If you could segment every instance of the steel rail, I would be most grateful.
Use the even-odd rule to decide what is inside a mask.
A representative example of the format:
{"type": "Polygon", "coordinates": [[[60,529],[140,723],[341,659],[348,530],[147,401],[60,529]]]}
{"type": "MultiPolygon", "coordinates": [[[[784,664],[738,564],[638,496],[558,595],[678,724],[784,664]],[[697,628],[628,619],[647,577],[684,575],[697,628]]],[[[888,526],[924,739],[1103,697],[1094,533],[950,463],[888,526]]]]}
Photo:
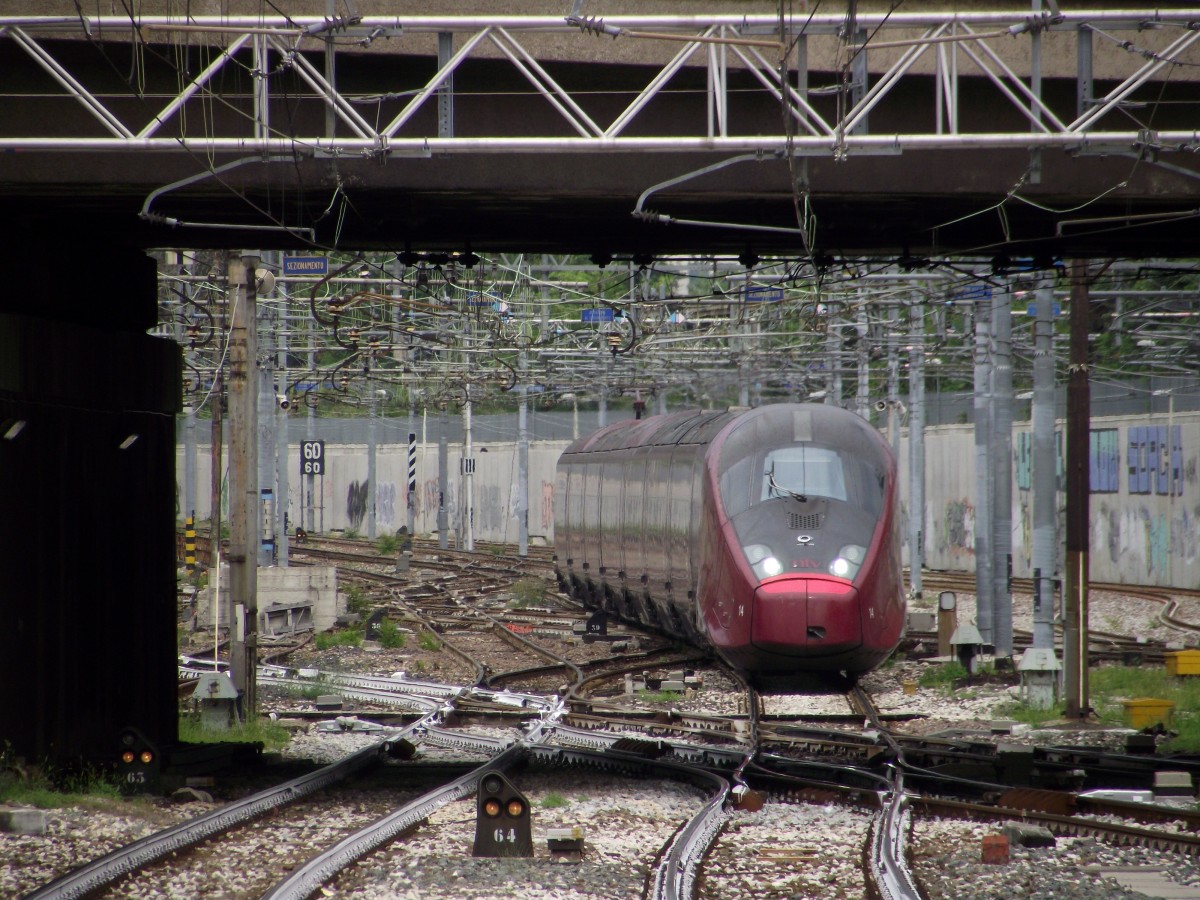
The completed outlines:
{"type": "Polygon", "coordinates": [[[907,834],[911,827],[909,797],[905,791],[902,773],[898,769],[894,771],[893,790],[886,797],[887,801],[873,824],[872,845],[873,849],[871,865],[877,886],[884,900],[922,900],[923,896],[906,861],[907,834]]]}
{"type": "Polygon", "coordinates": [[[386,817],[356,832],[295,869],[289,876],[262,895],[263,900],[305,900],[319,890],[324,883],[360,858],[417,825],[443,806],[476,792],[479,782],[488,771],[506,770],[528,754],[528,747],[522,743],[514,743],[486,764],[451,782],[404,805],[386,817]]]}
{"type": "Polygon", "coordinates": [[[425,702],[426,716],[407,727],[390,731],[379,741],[329,766],[250,796],[188,821],[135,841],[68,872],[26,895],[25,900],[66,900],[83,897],[142,867],[302,798],[319,792],[378,762],[389,744],[414,733],[439,717],[444,709],[441,701],[430,700],[425,702]]]}
{"type": "Polygon", "coordinates": [[[730,814],[727,804],[732,786],[726,779],[718,775],[673,763],[660,762],[654,764],[656,769],[674,770],[694,778],[699,771],[708,781],[712,789],[704,805],[674,836],[653,875],[653,879],[648,897],[654,900],[678,900],[694,896],[694,883],[698,866],[730,814]]]}
{"type": "Polygon", "coordinates": [[[1200,856],[1200,835],[1175,831],[1162,831],[1074,816],[1059,815],[1009,807],[992,806],[928,797],[918,797],[911,801],[913,808],[927,815],[986,821],[1024,821],[1043,825],[1055,833],[1074,836],[1091,836],[1127,844],[1167,849],[1193,856],[1200,856]]]}
{"type": "Polygon", "coordinates": [[[855,686],[850,693],[851,703],[860,710],[896,758],[888,767],[890,774],[890,790],[880,793],[881,807],[873,827],[871,868],[881,895],[887,900],[921,900],[922,895],[907,864],[905,846],[910,824],[908,812],[910,797],[904,786],[904,775],[910,764],[906,763],[903,746],[883,723],[869,694],[859,686],[855,686]]]}
{"type": "MultiPolygon", "coordinates": [[[[390,591],[392,600],[410,615],[438,637],[441,642],[450,652],[475,670],[475,684],[482,685],[488,673],[485,665],[458,646],[437,629],[432,621],[422,614],[409,602],[404,598],[396,588],[392,587],[390,591]]],[[[340,566],[350,573],[368,580],[382,582],[386,585],[394,585],[397,579],[382,574],[340,566]]]]}
{"type": "Polygon", "coordinates": [[[263,900],[304,900],[318,890],[323,883],[366,854],[420,823],[442,806],[475,792],[479,782],[488,771],[506,770],[530,754],[530,746],[542,742],[549,728],[554,727],[564,712],[562,701],[541,701],[541,713],[537,721],[530,724],[521,740],[511,743],[499,738],[448,731],[432,725],[424,729],[428,741],[445,746],[495,754],[489,762],[447,785],[414,800],[382,819],[351,835],[296,869],[290,876],[263,895],[263,900]]]}

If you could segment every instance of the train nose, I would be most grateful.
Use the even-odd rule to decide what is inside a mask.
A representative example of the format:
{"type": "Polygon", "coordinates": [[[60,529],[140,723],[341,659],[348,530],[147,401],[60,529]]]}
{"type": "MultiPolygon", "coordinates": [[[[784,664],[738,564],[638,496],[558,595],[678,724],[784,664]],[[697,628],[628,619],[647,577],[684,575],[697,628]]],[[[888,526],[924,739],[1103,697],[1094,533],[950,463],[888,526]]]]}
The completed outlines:
{"type": "Polygon", "coordinates": [[[850,582],[836,578],[784,576],[761,584],[756,590],[752,623],[752,643],[761,650],[794,656],[816,656],[839,653],[857,648],[862,642],[862,628],[858,592],[850,582]]]}

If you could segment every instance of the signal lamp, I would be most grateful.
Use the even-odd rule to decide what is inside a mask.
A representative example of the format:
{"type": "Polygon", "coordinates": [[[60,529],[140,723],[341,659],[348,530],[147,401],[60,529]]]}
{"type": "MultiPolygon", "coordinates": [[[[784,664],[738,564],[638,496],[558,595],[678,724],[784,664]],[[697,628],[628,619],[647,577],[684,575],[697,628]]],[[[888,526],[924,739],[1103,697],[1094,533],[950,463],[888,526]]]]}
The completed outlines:
{"type": "Polygon", "coordinates": [[[477,857],[532,857],[533,853],[530,809],[527,798],[499,772],[490,771],[481,778],[478,788],[476,828],[473,855],[477,857]]]}
{"type": "Polygon", "coordinates": [[[125,794],[152,792],[159,790],[160,764],[156,746],[136,727],[123,728],[119,736],[119,756],[120,765],[118,773],[120,791],[125,794]]]}

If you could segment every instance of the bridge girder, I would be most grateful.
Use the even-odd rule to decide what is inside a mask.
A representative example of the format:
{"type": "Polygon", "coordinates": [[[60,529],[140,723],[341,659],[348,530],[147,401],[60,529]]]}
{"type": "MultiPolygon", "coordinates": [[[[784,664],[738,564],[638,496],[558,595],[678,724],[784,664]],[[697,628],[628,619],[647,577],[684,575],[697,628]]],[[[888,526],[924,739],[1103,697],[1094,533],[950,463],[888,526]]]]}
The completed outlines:
{"type": "Polygon", "coordinates": [[[511,16],[318,18],[141,16],[135,44],[110,41],[132,33],[129,17],[0,17],[0,213],[47,223],[46,232],[119,232],[133,245],[463,249],[630,253],[757,250],[810,255],[817,252],[1195,255],[1200,186],[1196,113],[1172,80],[1200,59],[1200,9],[1159,12],[1100,10],[1057,16],[994,12],[796,17],[781,24],[777,16],[625,16],[601,20],[511,16]],[[648,41],[667,61],[653,67],[539,60],[545,41],[597,41],[648,41]],[[1055,71],[1061,71],[1064,39],[1075,53],[1075,78],[1042,78],[1044,48],[1053,42],[1055,71]],[[1095,77],[1096,41],[1106,45],[1105,81],[1095,77]],[[347,41],[358,51],[333,53],[347,41]]]}

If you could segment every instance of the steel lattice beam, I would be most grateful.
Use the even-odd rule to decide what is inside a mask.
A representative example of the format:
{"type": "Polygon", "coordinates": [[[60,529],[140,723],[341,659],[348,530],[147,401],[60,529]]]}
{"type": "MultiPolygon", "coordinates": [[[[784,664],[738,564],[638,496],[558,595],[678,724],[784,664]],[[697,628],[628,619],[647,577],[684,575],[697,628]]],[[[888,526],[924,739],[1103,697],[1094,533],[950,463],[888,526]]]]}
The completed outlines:
{"type": "MultiPolygon", "coordinates": [[[[628,16],[581,23],[585,30],[604,30],[624,39],[683,45],[619,114],[605,124],[587,111],[587,99],[560,85],[525,44],[549,36],[587,41],[568,20],[542,17],[365,17],[335,26],[315,17],[143,17],[136,19],[141,39],[166,45],[185,34],[191,42],[219,37],[226,43],[201,73],[189,80],[150,122],[136,122],[85,84],[85,73],[71,73],[35,35],[60,36],[69,25],[56,18],[0,19],[0,37],[18,45],[101,124],[106,134],[0,134],[0,150],[52,151],[221,152],[385,156],[396,154],[638,152],[701,149],[716,152],[791,152],[816,156],[954,148],[971,149],[1022,146],[1031,149],[1125,150],[1148,146],[1200,148],[1200,131],[1189,127],[1148,134],[1113,115],[1137,89],[1169,77],[1178,66],[1197,63],[1200,8],[1143,14],[1134,10],[1083,11],[1056,17],[1021,17],[1009,12],[858,16],[857,25],[871,34],[869,43],[844,45],[852,55],[898,52],[856,103],[839,103],[832,119],[792,84],[809,82],[809,71],[798,78],[782,53],[798,35],[833,38],[845,22],[839,15],[792,19],[781,37],[776,16],[628,16]],[[517,138],[505,133],[453,137],[411,132],[412,118],[461,66],[480,55],[484,47],[498,50],[577,136],[546,134],[517,138]],[[1150,26],[1183,32],[1157,49],[1127,41],[1116,49],[1132,59],[1123,80],[1102,99],[1063,121],[1004,59],[1014,43],[1047,33],[1126,32],[1146,36],[1150,26]],[[319,38],[327,32],[368,44],[388,37],[399,54],[430,55],[420,36],[450,32],[460,47],[385,124],[372,124],[322,75],[304,53],[324,54],[319,38]],[[996,88],[996,96],[1031,123],[1029,131],[993,132],[965,130],[956,115],[929,128],[878,135],[862,134],[872,112],[886,101],[928,55],[940,109],[957,109],[964,79],[984,79],[996,88]],[[182,108],[215,89],[214,76],[235,63],[246,44],[258,47],[253,75],[263,92],[262,115],[244,123],[244,133],[163,134],[182,108]],[[290,69],[311,89],[311,97],[332,107],[353,137],[269,131],[262,117],[273,98],[272,77],[290,69]],[[690,134],[655,134],[654,118],[645,111],[683,68],[707,68],[711,114],[693,123],[690,134]],[[732,61],[754,76],[766,92],[783,103],[808,134],[792,136],[764,130],[762,121],[746,122],[737,134],[738,95],[730,93],[727,72],[732,61]],[[627,136],[636,124],[639,137],[627,136]]],[[[128,17],[85,17],[73,25],[94,35],[130,34],[128,17]]],[[[0,79],[0,98],[14,72],[0,79]]],[[[398,85],[379,84],[383,95],[398,85]]]]}

